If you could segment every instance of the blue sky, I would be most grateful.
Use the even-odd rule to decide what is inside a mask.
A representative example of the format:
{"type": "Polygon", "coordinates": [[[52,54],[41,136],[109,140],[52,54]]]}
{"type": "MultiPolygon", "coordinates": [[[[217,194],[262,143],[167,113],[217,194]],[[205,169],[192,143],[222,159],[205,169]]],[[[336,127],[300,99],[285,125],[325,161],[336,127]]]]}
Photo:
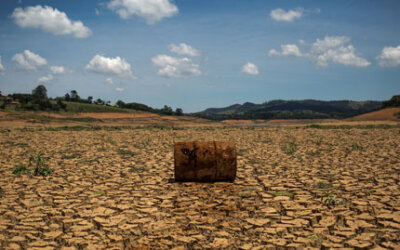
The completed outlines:
{"type": "Polygon", "coordinates": [[[29,92],[39,84],[45,84],[50,96],[61,96],[75,88],[83,99],[90,95],[94,97],[112,101],[139,102],[158,108],[166,104],[174,108],[181,107],[186,112],[199,111],[209,107],[220,107],[248,101],[258,103],[274,99],[371,100],[385,100],[400,92],[400,2],[395,0],[369,1],[276,1],[254,0],[106,0],[102,1],[56,0],[2,0],[0,4],[0,90],[4,93],[29,92]]]}

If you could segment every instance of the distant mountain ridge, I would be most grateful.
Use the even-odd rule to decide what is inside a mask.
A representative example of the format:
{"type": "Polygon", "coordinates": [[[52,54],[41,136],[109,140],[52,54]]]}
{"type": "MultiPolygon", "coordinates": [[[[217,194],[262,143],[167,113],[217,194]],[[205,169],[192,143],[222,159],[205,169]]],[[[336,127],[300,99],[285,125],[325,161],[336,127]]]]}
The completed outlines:
{"type": "Polygon", "coordinates": [[[256,104],[249,102],[242,104],[236,104],[222,108],[209,108],[203,111],[191,114],[191,115],[214,120],[235,119],[316,119],[333,118],[338,119],[351,117],[380,109],[382,106],[382,102],[378,101],[352,101],[348,100],[330,101],[324,101],[309,99],[305,100],[274,100],[260,104],[256,104]]]}

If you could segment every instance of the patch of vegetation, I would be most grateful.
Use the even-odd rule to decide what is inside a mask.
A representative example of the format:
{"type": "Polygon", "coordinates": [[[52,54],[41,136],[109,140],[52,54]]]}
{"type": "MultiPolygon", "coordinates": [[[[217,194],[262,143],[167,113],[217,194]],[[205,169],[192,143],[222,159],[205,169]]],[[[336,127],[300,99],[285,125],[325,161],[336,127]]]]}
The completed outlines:
{"type": "Polygon", "coordinates": [[[306,236],[306,238],[317,242],[320,244],[321,244],[322,240],[318,235],[314,234],[309,234],[311,235],[306,236]]]}
{"type": "Polygon", "coordinates": [[[96,190],[95,189],[94,194],[105,196],[107,196],[107,192],[104,190],[96,190]]]}
{"type": "Polygon", "coordinates": [[[131,167],[129,170],[129,172],[141,173],[145,171],[146,171],[148,170],[144,167],[131,167]]]}
{"type": "Polygon", "coordinates": [[[290,155],[294,154],[297,150],[297,145],[295,141],[295,140],[291,141],[286,146],[282,147],[282,149],[286,154],[290,155]]]}
{"type": "Polygon", "coordinates": [[[32,175],[32,171],[28,168],[30,166],[34,165],[33,174],[35,176],[48,176],[52,174],[52,169],[49,168],[45,162],[45,159],[42,152],[37,153],[39,154],[34,155],[29,158],[29,162],[28,167],[25,165],[23,164],[16,165],[13,169],[12,173],[15,174],[27,174],[32,175]]]}
{"type": "Polygon", "coordinates": [[[116,141],[114,140],[113,139],[113,138],[109,136],[108,138],[107,136],[107,141],[113,145],[116,145],[116,141]]]}
{"type": "Polygon", "coordinates": [[[81,156],[81,154],[77,153],[73,153],[73,154],[68,155],[64,155],[63,154],[62,159],[72,159],[77,158],[81,156]]]}
{"type": "Polygon", "coordinates": [[[332,188],[332,184],[331,183],[319,182],[315,184],[314,187],[314,188],[323,189],[327,189],[332,188]]]}
{"type": "Polygon", "coordinates": [[[22,174],[30,174],[30,170],[25,166],[27,165],[21,164],[17,165],[13,168],[13,169],[12,173],[17,175],[22,174]]]}
{"type": "Polygon", "coordinates": [[[245,192],[242,192],[237,195],[242,198],[247,198],[251,196],[249,193],[245,192]]]}
{"type": "Polygon", "coordinates": [[[362,151],[363,149],[363,147],[361,145],[357,143],[353,143],[351,146],[353,150],[357,150],[362,151]]]}
{"type": "Polygon", "coordinates": [[[137,155],[137,153],[129,150],[119,149],[117,151],[120,155],[127,156],[132,156],[132,157],[136,155],[137,155]]]}
{"type": "Polygon", "coordinates": [[[347,203],[347,201],[346,199],[338,198],[337,197],[335,192],[331,191],[327,191],[321,196],[321,200],[322,204],[330,208],[334,207],[338,205],[343,205],[347,203]]]}
{"type": "Polygon", "coordinates": [[[39,154],[30,157],[29,161],[29,165],[31,165],[33,161],[34,166],[35,165],[33,173],[36,176],[47,176],[51,175],[52,171],[46,164],[42,152],[37,153],[39,154]]]}
{"type": "Polygon", "coordinates": [[[237,151],[237,155],[239,156],[242,156],[248,152],[248,149],[240,149],[237,151]]]}
{"type": "Polygon", "coordinates": [[[294,198],[294,194],[288,192],[284,192],[278,191],[277,192],[273,192],[269,194],[275,197],[280,196],[284,196],[288,197],[292,199],[294,198]]]}

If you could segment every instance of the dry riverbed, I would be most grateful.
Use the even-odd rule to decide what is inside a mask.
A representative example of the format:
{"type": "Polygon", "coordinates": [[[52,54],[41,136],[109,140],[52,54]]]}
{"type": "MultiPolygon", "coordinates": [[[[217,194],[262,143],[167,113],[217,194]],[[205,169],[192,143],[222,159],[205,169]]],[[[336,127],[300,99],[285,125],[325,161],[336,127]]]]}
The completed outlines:
{"type": "Polygon", "coordinates": [[[154,128],[93,129],[72,131],[62,129],[55,131],[32,129],[0,129],[0,249],[105,249],[142,248],[163,249],[167,248],[190,249],[218,248],[245,249],[325,247],[338,248],[400,248],[400,128],[342,128],[326,129],[301,127],[297,128],[183,128],[177,130],[154,128]],[[173,183],[173,142],[186,140],[230,140],[236,143],[238,150],[238,173],[235,183],[173,183]],[[15,166],[21,164],[28,166],[29,157],[41,151],[53,173],[46,177],[12,173],[15,166]]]}

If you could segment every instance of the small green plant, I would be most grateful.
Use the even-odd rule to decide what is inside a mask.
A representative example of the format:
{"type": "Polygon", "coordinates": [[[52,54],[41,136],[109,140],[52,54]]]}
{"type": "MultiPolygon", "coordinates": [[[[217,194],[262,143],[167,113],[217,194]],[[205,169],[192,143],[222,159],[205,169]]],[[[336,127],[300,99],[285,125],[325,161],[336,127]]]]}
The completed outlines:
{"type": "Polygon", "coordinates": [[[347,200],[345,199],[337,198],[336,193],[332,191],[327,191],[322,195],[321,200],[322,204],[328,207],[329,208],[335,207],[338,205],[343,205],[347,203],[347,200]]]}
{"type": "Polygon", "coordinates": [[[285,153],[290,155],[294,154],[297,150],[297,145],[295,141],[295,140],[291,141],[286,146],[282,147],[282,149],[285,153]]]}
{"type": "Polygon", "coordinates": [[[357,143],[353,143],[351,147],[352,147],[353,150],[357,150],[362,151],[363,149],[363,147],[361,145],[357,143]]]}
{"type": "Polygon", "coordinates": [[[107,141],[113,145],[116,145],[116,141],[113,140],[112,137],[108,136],[110,137],[107,137],[107,141]]]}
{"type": "Polygon", "coordinates": [[[143,172],[147,170],[145,167],[133,167],[129,169],[129,172],[134,172],[139,173],[143,172]]]}
{"type": "Polygon", "coordinates": [[[242,192],[237,195],[242,198],[247,198],[251,196],[250,194],[245,192],[242,192]]]}
{"type": "Polygon", "coordinates": [[[248,149],[240,149],[237,151],[237,155],[239,156],[242,156],[248,152],[248,149]]]}
{"type": "Polygon", "coordinates": [[[320,144],[321,146],[323,142],[323,138],[322,137],[318,137],[317,142],[316,140],[316,145],[320,146],[320,144]]]}
{"type": "Polygon", "coordinates": [[[107,192],[104,190],[96,190],[95,189],[94,194],[105,196],[107,196],[107,192]]]}
{"type": "Polygon", "coordinates": [[[33,175],[38,176],[46,176],[51,175],[52,171],[46,164],[42,152],[37,153],[39,154],[30,157],[29,160],[29,165],[31,165],[33,161],[33,163],[35,166],[34,170],[33,175]]]}
{"type": "Polygon", "coordinates": [[[74,153],[72,154],[68,155],[64,155],[63,154],[62,159],[72,159],[82,156],[78,153],[74,153]]]}
{"type": "Polygon", "coordinates": [[[119,149],[117,151],[120,155],[127,156],[135,156],[137,153],[134,152],[129,150],[119,149]]]}
{"type": "Polygon", "coordinates": [[[30,172],[29,168],[28,170],[27,167],[23,164],[18,164],[20,165],[16,165],[13,169],[13,172],[12,173],[17,175],[22,174],[29,174],[30,172]]]}
{"type": "Polygon", "coordinates": [[[309,234],[311,235],[306,236],[306,238],[314,241],[319,243],[320,245],[322,241],[321,239],[318,235],[314,234],[309,234]]]}
{"type": "Polygon", "coordinates": [[[325,189],[332,188],[332,184],[331,183],[319,182],[315,184],[314,187],[315,188],[321,189],[325,189]]]}
{"type": "Polygon", "coordinates": [[[294,194],[286,192],[282,192],[279,191],[271,193],[270,194],[275,197],[280,196],[285,196],[290,198],[293,199],[294,195],[294,194]]]}

